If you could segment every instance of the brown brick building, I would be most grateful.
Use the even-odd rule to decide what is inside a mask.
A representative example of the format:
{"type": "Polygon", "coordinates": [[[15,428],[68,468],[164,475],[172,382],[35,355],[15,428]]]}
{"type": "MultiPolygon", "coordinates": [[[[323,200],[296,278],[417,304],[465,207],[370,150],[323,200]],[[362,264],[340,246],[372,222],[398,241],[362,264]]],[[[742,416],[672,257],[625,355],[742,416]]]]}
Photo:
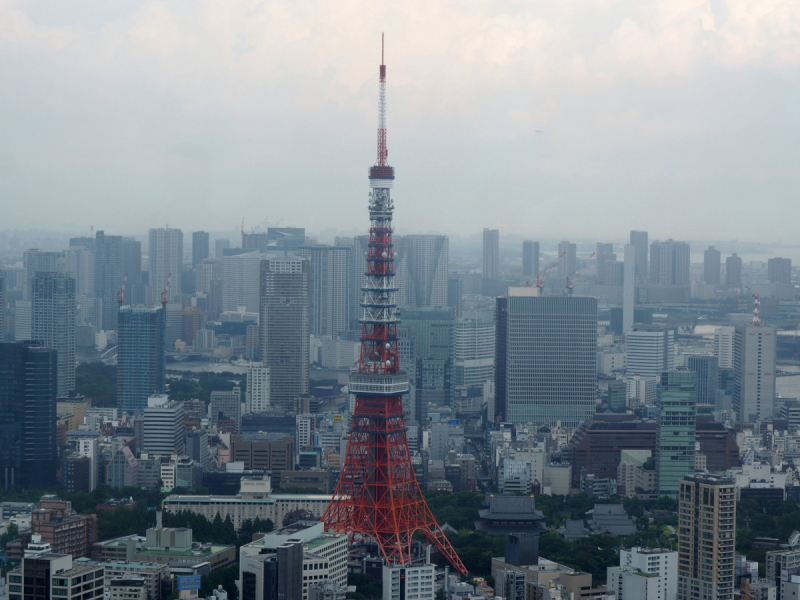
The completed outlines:
{"type": "Polygon", "coordinates": [[[91,557],[92,546],[97,540],[97,515],[88,515],[74,514],[70,503],[50,497],[43,497],[38,508],[31,513],[31,533],[41,535],[43,539],[50,543],[53,553],[60,554],[71,554],[73,558],[91,557]]]}
{"type": "Polygon", "coordinates": [[[294,470],[295,446],[294,437],[281,434],[257,432],[231,436],[231,461],[243,461],[245,470],[256,469],[264,469],[272,471],[274,477],[284,470],[289,471],[294,470]]]}

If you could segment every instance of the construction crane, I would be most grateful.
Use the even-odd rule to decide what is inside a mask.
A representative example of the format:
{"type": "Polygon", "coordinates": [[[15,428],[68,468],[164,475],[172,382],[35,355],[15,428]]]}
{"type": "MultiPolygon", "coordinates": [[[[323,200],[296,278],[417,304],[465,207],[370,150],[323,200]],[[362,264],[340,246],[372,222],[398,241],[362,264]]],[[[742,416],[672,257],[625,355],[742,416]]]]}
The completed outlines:
{"type": "Polygon", "coordinates": [[[165,310],[166,309],[166,305],[168,301],[168,297],[170,286],[172,274],[170,273],[167,279],[166,286],[161,294],[161,303],[165,310]]]}
{"type": "Polygon", "coordinates": [[[573,292],[573,288],[575,279],[580,276],[580,272],[583,270],[590,260],[597,254],[594,251],[575,271],[571,276],[567,276],[566,283],[566,288],[570,297],[573,292]]]}
{"type": "Polygon", "coordinates": [[[541,274],[536,277],[535,287],[539,288],[540,290],[544,287],[544,283],[545,279],[549,276],[552,271],[558,264],[561,259],[566,255],[566,250],[559,255],[557,259],[544,270],[541,274]]]}
{"type": "Polygon", "coordinates": [[[126,272],[123,280],[122,287],[118,290],[117,295],[117,301],[120,306],[124,303],[124,294],[126,289],[128,277],[128,273],[126,272]]]}

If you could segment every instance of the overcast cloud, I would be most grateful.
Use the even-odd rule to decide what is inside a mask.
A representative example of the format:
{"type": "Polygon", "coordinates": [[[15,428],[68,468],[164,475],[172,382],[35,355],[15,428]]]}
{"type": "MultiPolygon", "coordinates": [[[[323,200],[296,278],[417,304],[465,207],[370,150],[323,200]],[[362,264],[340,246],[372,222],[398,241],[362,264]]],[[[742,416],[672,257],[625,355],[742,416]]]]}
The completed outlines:
{"type": "Polygon", "coordinates": [[[609,238],[625,236],[630,228],[649,229],[652,237],[763,240],[796,243],[800,215],[800,1],[668,0],[450,1],[202,1],[0,1],[0,205],[0,228],[42,228],[138,233],[155,225],[220,231],[266,219],[314,229],[366,229],[367,167],[374,162],[380,33],[387,33],[389,160],[396,168],[396,225],[402,231],[472,234],[487,226],[531,236],[609,238]]]}

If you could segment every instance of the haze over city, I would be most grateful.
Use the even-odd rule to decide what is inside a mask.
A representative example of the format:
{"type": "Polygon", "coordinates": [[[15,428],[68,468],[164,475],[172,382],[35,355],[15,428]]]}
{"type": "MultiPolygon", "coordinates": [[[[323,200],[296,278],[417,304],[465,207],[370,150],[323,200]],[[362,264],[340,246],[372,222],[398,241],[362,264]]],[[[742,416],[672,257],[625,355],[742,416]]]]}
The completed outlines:
{"type": "Polygon", "coordinates": [[[401,231],[470,235],[489,225],[512,235],[593,238],[597,232],[622,240],[630,228],[649,229],[653,238],[768,240],[792,244],[798,213],[797,186],[800,8],[792,2],[612,1],[542,3],[510,2],[336,2],[80,2],[7,1],[0,5],[0,47],[5,93],[0,101],[4,124],[0,150],[0,193],[4,199],[1,228],[87,231],[90,225],[134,235],[165,223],[186,229],[233,230],[245,215],[249,226],[265,218],[320,231],[331,228],[351,232],[365,225],[364,165],[374,160],[370,141],[375,125],[374,65],[378,59],[380,33],[385,31],[390,80],[389,117],[390,162],[398,168],[396,227],[401,231]]]}

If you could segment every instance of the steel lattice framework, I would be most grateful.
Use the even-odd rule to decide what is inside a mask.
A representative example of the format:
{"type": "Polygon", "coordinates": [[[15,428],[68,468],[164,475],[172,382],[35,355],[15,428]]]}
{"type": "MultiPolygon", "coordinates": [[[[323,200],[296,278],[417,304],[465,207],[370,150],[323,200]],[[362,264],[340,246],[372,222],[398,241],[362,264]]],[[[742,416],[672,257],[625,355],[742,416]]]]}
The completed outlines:
{"type": "Polygon", "coordinates": [[[443,554],[456,570],[466,574],[466,569],[435,520],[420,490],[411,462],[401,396],[408,391],[408,377],[400,370],[397,337],[397,315],[392,234],[393,207],[390,192],[394,179],[394,169],[387,164],[385,85],[387,72],[381,56],[379,105],[378,152],[376,164],[368,171],[371,189],[369,207],[371,225],[366,265],[366,285],[363,289],[361,350],[358,371],[350,376],[350,391],[356,395],[350,438],[345,462],[334,497],[322,518],[327,528],[376,541],[388,565],[411,564],[412,537],[419,532],[443,554]]]}

